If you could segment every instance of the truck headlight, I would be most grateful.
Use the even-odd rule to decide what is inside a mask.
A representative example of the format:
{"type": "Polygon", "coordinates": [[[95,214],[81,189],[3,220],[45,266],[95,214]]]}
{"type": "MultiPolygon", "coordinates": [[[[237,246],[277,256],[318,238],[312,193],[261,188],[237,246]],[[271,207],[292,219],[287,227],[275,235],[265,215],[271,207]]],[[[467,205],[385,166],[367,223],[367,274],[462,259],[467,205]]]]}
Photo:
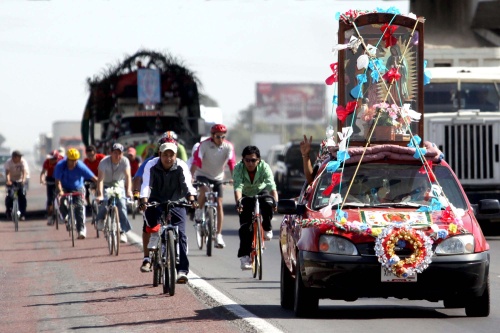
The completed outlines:
{"type": "Polygon", "coordinates": [[[444,255],[465,254],[474,253],[475,244],[473,235],[468,234],[466,235],[460,235],[448,238],[441,243],[436,247],[435,253],[438,255],[444,255]]]}
{"type": "Polygon", "coordinates": [[[358,252],[355,246],[352,242],[345,238],[329,235],[321,235],[319,239],[319,248],[320,252],[335,254],[346,255],[358,255],[358,252]]]}

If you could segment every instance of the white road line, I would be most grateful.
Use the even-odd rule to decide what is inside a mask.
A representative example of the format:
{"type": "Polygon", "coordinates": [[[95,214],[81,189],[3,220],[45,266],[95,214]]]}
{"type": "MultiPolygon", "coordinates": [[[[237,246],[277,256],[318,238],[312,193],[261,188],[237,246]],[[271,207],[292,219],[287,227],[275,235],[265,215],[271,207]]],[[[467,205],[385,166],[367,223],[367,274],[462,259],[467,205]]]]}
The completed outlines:
{"type": "MultiPolygon", "coordinates": [[[[265,320],[258,317],[225,295],[196,274],[191,271],[189,274],[189,280],[188,284],[191,288],[195,288],[203,293],[208,297],[210,297],[213,301],[222,306],[230,312],[245,321],[259,332],[272,333],[284,333],[281,330],[270,324],[265,320]]],[[[132,232],[128,232],[127,235],[130,243],[135,245],[142,250],[142,237],[132,232]]]]}

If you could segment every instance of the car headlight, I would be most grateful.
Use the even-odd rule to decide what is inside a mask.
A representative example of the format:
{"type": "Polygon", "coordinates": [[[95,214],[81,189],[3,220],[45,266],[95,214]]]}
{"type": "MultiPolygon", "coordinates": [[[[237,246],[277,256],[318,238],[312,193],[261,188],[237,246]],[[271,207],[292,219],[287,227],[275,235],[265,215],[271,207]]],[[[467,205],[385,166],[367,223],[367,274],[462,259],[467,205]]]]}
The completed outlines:
{"type": "Polygon", "coordinates": [[[321,235],[319,239],[319,249],[321,252],[334,254],[349,255],[358,255],[358,252],[355,246],[352,242],[345,238],[329,235],[321,235]]]}
{"type": "Polygon", "coordinates": [[[466,235],[460,235],[449,238],[445,240],[436,247],[435,253],[439,255],[469,254],[474,252],[475,244],[473,235],[468,234],[466,235]]]}

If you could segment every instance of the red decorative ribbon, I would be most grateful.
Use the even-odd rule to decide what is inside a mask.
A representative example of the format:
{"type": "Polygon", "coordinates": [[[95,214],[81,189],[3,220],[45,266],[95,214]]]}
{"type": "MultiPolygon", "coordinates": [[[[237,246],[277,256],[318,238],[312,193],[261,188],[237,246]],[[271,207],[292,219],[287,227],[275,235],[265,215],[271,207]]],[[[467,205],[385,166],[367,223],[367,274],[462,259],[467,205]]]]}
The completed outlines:
{"type": "Polygon", "coordinates": [[[337,116],[340,121],[343,122],[347,117],[349,115],[354,112],[355,108],[356,108],[357,102],[356,101],[352,101],[348,103],[347,104],[345,108],[343,106],[339,105],[336,109],[337,116]]]}
{"type": "Polygon", "coordinates": [[[397,40],[393,35],[397,29],[397,27],[396,26],[392,26],[387,23],[385,23],[380,29],[383,33],[383,35],[382,40],[385,41],[385,48],[387,48],[396,44],[397,40]]]}
{"type": "Polygon", "coordinates": [[[335,82],[338,82],[338,63],[333,63],[330,65],[331,71],[332,69],[333,74],[326,79],[325,82],[327,85],[331,85],[335,82]]]}

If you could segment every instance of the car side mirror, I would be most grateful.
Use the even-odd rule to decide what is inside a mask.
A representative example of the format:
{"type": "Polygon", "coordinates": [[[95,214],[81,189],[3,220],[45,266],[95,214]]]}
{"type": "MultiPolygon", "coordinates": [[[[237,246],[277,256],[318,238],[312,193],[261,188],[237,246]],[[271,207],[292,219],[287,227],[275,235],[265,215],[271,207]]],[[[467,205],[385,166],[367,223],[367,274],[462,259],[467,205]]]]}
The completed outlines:
{"type": "Polygon", "coordinates": [[[500,204],[499,200],[495,199],[482,199],[484,200],[480,200],[478,206],[477,210],[477,214],[496,214],[500,213],[500,204]]]}
{"type": "Polygon", "coordinates": [[[297,212],[297,205],[295,200],[293,199],[280,199],[278,202],[278,213],[283,214],[296,214],[297,212]]]}

